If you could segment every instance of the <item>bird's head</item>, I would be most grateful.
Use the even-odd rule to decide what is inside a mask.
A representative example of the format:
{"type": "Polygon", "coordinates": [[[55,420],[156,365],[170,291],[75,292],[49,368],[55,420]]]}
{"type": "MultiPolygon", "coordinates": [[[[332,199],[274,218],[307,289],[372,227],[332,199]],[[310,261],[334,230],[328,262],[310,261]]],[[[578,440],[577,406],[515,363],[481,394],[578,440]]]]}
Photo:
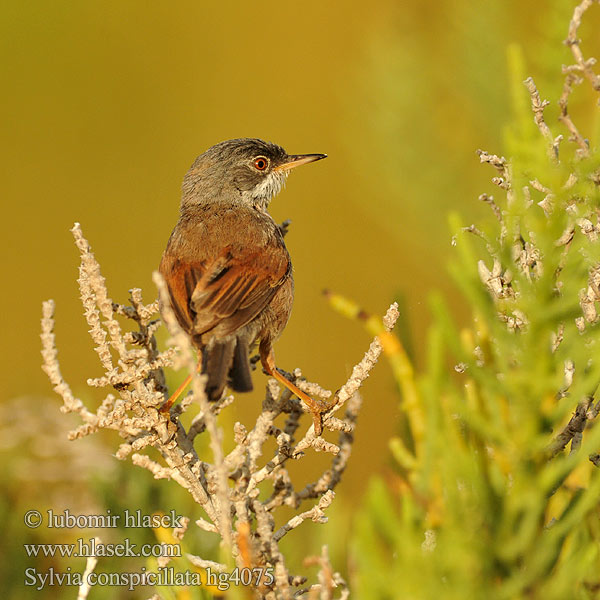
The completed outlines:
{"type": "Polygon", "coordinates": [[[295,167],[325,158],[325,154],[288,155],[283,148],[275,144],[252,138],[242,138],[222,142],[210,148],[196,159],[183,181],[182,207],[221,201],[238,201],[265,209],[270,201],[282,188],[291,169],[295,167]]]}

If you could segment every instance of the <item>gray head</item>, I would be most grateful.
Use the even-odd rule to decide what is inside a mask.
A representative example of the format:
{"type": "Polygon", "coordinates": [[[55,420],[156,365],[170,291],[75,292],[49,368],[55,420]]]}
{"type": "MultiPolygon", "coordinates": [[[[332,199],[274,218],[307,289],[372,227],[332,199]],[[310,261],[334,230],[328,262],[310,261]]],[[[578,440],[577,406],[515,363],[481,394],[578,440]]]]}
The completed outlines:
{"type": "Polygon", "coordinates": [[[288,155],[283,148],[275,144],[252,138],[241,138],[222,142],[210,148],[197,158],[184,178],[182,189],[182,209],[195,205],[222,201],[233,202],[238,201],[265,209],[272,198],[281,190],[290,171],[297,166],[325,158],[326,154],[288,155]]]}

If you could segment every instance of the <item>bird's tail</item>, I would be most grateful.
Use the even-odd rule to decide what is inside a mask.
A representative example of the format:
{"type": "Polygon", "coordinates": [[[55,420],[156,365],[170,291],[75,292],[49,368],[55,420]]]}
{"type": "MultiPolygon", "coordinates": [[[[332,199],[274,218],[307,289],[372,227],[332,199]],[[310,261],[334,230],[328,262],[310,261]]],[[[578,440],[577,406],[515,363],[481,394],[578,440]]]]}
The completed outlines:
{"type": "Polygon", "coordinates": [[[215,401],[221,398],[226,385],[230,386],[234,391],[245,392],[253,390],[249,361],[249,350],[247,341],[240,337],[233,337],[225,340],[213,340],[203,350],[203,359],[202,372],[208,375],[206,390],[209,400],[215,401]]]}

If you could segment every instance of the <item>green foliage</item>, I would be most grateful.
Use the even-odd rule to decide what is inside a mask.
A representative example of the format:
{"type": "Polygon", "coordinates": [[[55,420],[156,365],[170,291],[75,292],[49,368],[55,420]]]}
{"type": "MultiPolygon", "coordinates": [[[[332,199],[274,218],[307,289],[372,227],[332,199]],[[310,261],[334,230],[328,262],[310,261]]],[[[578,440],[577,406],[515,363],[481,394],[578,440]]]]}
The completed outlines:
{"type": "MultiPolygon", "coordinates": [[[[456,245],[451,271],[473,316],[470,325],[459,329],[441,298],[431,300],[434,323],[429,333],[427,366],[423,373],[415,377],[410,369],[395,369],[408,429],[390,443],[396,469],[388,485],[378,478],[370,484],[364,507],[357,519],[352,555],[357,567],[354,585],[358,598],[442,598],[447,599],[596,598],[600,592],[600,471],[589,459],[600,448],[600,428],[593,423],[600,404],[596,397],[600,374],[600,327],[595,312],[600,293],[595,279],[600,261],[598,234],[600,154],[592,142],[590,152],[576,152],[576,145],[563,140],[558,161],[532,120],[531,101],[522,83],[526,72],[519,49],[513,45],[509,51],[513,120],[505,135],[509,161],[484,160],[496,166],[502,179],[496,180],[507,199],[496,202],[502,213],[473,230],[463,230],[460,218],[453,214],[450,219],[456,245]],[[580,424],[584,435],[565,428],[572,416],[571,425],[580,424]]],[[[390,359],[397,364],[399,352],[388,345],[390,359]]]]}

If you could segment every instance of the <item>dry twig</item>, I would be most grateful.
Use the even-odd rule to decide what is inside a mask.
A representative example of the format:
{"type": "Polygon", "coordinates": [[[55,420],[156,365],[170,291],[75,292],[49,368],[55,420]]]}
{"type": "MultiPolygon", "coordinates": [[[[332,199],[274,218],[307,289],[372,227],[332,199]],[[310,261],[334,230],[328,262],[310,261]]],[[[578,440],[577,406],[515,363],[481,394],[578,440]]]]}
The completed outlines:
{"type": "MultiPolygon", "coordinates": [[[[506,256],[505,247],[509,243],[513,263],[528,281],[540,280],[544,272],[545,257],[536,244],[533,234],[524,227],[524,218],[514,214],[508,238],[502,209],[485,194],[481,199],[489,203],[501,225],[501,236],[495,246],[483,236],[493,265],[490,270],[482,260],[478,265],[479,276],[496,304],[499,317],[512,330],[516,331],[528,326],[528,317],[518,308],[519,288],[510,270],[502,262],[501,257],[506,256]]],[[[561,293],[563,285],[561,275],[574,239],[585,239],[586,244],[597,244],[600,237],[600,228],[598,212],[593,202],[585,202],[580,189],[575,191],[579,173],[574,167],[563,185],[553,190],[534,178],[523,188],[524,210],[537,210],[535,206],[540,206],[549,220],[558,208],[569,216],[568,224],[554,244],[555,248],[563,248],[558,267],[553,274],[556,293],[561,293]],[[535,205],[531,197],[532,189],[544,195],[543,199],[535,205]]],[[[598,0],[582,0],[574,10],[565,42],[571,51],[576,64],[563,67],[564,81],[562,92],[558,101],[559,112],[558,121],[565,126],[569,134],[568,141],[575,145],[575,154],[581,161],[591,156],[590,146],[569,115],[568,104],[574,86],[587,80],[595,92],[600,92],[600,76],[594,72],[595,58],[584,58],[577,35],[583,14],[598,0]]],[[[578,450],[585,429],[597,415],[591,396],[580,398],[571,420],[547,447],[547,456],[551,458],[560,453],[571,441],[571,453],[578,450]]],[[[581,315],[574,320],[578,330],[583,333],[588,326],[597,324],[600,299],[600,265],[592,264],[589,268],[587,286],[578,293],[581,315]]],[[[524,82],[530,96],[534,121],[546,143],[552,168],[556,169],[559,164],[559,145],[563,136],[554,137],[544,117],[544,110],[550,103],[542,99],[531,77],[524,82]]],[[[480,160],[494,167],[499,175],[491,181],[506,192],[505,207],[509,210],[515,199],[511,173],[511,165],[505,158],[479,150],[480,160]]],[[[576,376],[575,363],[566,358],[564,368],[564,383],[555,395],[558,400],[568,397],[576,376]]],[[[555,353],[566,336],[565,323],[560,323],[550,345],[550,351],[555,353]]],[[[600,186],[600,177],[596,170],[588,178],[600,186]]],[[[467,230],[479,236],[479,230],[472,225],[467,230]]],[[[590,459],[594,462],[597,458],[594,454],[590,459]]]]}
{"type": "MultiPolygon", "coordinates": [[[[161,352],[157,348],[154,333],[161,322],[156,318],[158,303],[143,304],[140,290],[131,290],[129,306],[112,303],[99,266],[79,225],[75,224],[72,231],[81,256],[79,286],[91,337],[105,374],[87,381],[91,387],[112,388],[94,412],[74,395],[60,373],[54,333],[54,302],[48,301],[43,304],[42,337],[43,367],[58,394],[63,398],[63,412],[76,412],[84,423],[68,435],[74,440],[104,428],[116,430],[124,440],[116,453],[117,458],[124,459],[129,456],[134,464],[148,470],[155,479],[172,479],[187,490],[206,514],[194,521],[202,531],[218,534],[226,555],[231,555],[239,567],[269,567],[274,569],[275,583],[260,590],[264,598],[290,598],[306,578],[290,575],[278,545],[281,539],[308,519],[321,523],[326,521],[324,511],[331,503],[351,452],[354,428],[361,404],[358,391],[380,356],[383,347],[378,337],[374,339],[362,360],[355,366],[349,379],[341,386],[323,419],[324,430],[337,434],[337,444],[316,436],[313,425],[296,441],[305,407],[286,390],[281,391],[275,380],[269,380],[263,405],[253,428],[249,431],[240,423],[235,424],[233,433],[235,446],[226,453],[223,432],[218,426],[217,417],[234,400],[231,395],[211,404],[204,393],[204,376],[196,374],[196,362],[189,338],[180,328],[166,300],[166,289],[161,277],[155,273],[155,281],[164,304],[163,319],[171,335],[170,347],[161,352]],[[332,454],[331,465],[315,481],[296,491],[286,467],[286,461],[302,459],[310,448],[332,454]],[[162,368],[183,366],[194,375],[191,393],[166,416],[158,410],[168,396],[162,368]],[[274,510],[283,505],[299,508],[303,501],[318,499],[315,505],[293,517],[282,527],[275,529],[274,510]],[[193,442],[201,433],[208,436],[212,457],[210,461],[198,455],[193,442]],[[193,409],[197,411],[187,432],[179,418],[182,413],[193,409]],[[127,317],[137,326],[137,331],[124,331],[115,314],[127,317]],[[273,457],[263,458],[265,442],[275,439],[277,448],[273,457]],[[149,446],[158,451],[162,461],[153,460],[144,452],[149,446]],[[279,427],[275,421],[281,417],[284,422],[279,427]]],[[[223,571],[229,566],[189,554],[188,559],[193,565],[223,571]]],[[[393,304],[383,319],[386,330],[392,329],[398,317],[398,306],[393,304]]],[[[311,393],[326,393],[316,384],[299,380],[302,374],[297,370],[294,375],[299,384],[311,393]]],[[[187,525],[176,533],[181,539],[187,525]]]]}

